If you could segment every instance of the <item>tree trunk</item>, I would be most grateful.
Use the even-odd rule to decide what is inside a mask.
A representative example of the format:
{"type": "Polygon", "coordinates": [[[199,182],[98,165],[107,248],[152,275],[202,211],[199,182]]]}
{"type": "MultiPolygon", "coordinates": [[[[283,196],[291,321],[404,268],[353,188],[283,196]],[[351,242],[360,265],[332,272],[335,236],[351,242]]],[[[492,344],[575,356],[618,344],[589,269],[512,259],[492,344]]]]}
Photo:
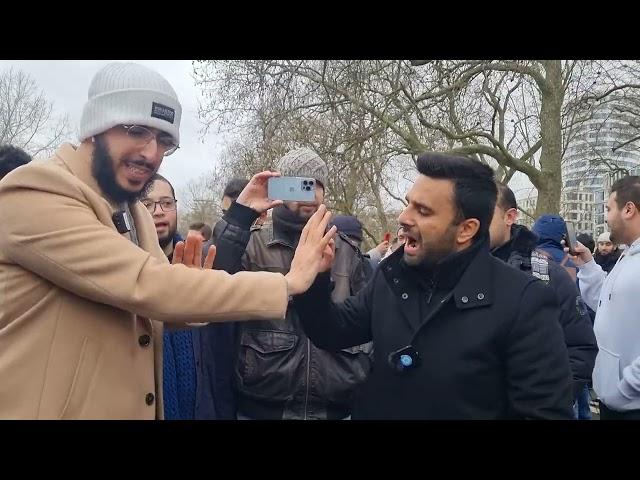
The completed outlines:
{"type": "Polygon", "coordinates": [[[537,186],[538,194],[535,214],[536,218],[543,214],[559,214],[562,180],[561,166],[562,154],[562,141],[561,112],[564,94],[562,79],[561,60],[542,61],[546,74],[546,82],[541,87],[541,100],[540,121],[542,144],[540,159],[541,180],[537,186]]]}

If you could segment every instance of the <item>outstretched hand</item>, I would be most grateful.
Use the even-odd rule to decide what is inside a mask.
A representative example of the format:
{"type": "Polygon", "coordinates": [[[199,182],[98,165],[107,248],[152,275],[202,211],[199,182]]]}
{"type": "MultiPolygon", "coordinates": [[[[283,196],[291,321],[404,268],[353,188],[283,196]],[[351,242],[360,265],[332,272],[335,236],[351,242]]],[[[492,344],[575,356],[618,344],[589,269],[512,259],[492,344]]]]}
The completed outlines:
{"type": "Polygon", "coordinates": [[[173,255],[172,264],[183,264],[191,268],[195,268],[212,269],[216,253],[216,247],[213,245],[210,246],[203,266],[202,263],[202,243],[203,245],[202,237],[198,235],[188,235],[185,241],[178,242],[175,246],[173,255]]]}
{"type": "Polygon", "coordinates": [[[330,267],[333,260],[334,250],[330,244],[337,231],[335,225],[326,231],[331,215],[324,205],[320,205],[317,212],[309,219],[302,232],[289,272],[285,277],[288,284],[289,295],[297,295],[305,292],[311,285],[319,272],[324,271],[330,267]]]}

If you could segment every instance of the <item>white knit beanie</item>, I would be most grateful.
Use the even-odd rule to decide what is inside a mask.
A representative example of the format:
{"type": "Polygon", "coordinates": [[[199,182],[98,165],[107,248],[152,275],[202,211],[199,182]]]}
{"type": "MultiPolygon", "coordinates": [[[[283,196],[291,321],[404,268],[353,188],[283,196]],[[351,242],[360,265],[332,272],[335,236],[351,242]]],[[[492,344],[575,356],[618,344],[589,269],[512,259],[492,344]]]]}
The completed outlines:
{"type": "Polygon", "coordinates": [[[87,102],[84,107],[80,124],[80,142],[120,124],[128,125],[132,124],[156,128],[171,135],[179,145],[179,128],[181,117],[181,106],[174,90],[165,78],[153,70],[135,63],[116,63],[108,64],[96,73],[89,88],[87,102]]]}
{"type": "Polygon", "coordinates": [[[602,232],[598,237],[597,241],[598,243],[605,242],[610,242],[610,232],[602,232]]]}
{"type": "Polygon", "coordinates": [[[299,148],[288,152],[277,162],[276,169],[284,176],[291,176],[313,178],[321,183],[325,188],[327,187],[328,169],[326,164],[318,154],[307,148],[299,148]]]}

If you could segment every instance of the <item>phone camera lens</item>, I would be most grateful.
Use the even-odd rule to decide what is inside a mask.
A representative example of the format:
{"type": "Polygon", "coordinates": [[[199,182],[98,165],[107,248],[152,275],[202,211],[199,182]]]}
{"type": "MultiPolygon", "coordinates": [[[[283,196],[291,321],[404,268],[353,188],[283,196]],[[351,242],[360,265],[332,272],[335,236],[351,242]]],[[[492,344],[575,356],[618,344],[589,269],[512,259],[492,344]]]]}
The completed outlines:
{"type": "Polygon", "coordinates": [[[309,183],[306,181],[307,180],[303,181],[303,185],[305,185],[305,186],[309,183]]]}
{"type": "Polygon", "coordinates": [[[313,185],[315,183],[313,181],[309,181],[309,185],[313,185]]]}

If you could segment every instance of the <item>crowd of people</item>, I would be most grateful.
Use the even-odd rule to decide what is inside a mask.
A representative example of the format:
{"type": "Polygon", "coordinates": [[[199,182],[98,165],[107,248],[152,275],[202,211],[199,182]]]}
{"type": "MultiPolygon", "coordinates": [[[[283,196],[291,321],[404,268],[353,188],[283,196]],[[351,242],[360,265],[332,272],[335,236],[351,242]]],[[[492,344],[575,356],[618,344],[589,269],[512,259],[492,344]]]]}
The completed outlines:
{"type": "Polygon", "coordinates": [[[179,207],[172,181],[157,173],[162,163],[180,144],[181,105],[170,83],[156,72],[135,63],[109,63],[93,76],[80,124],[80,144],[63,143],[48,161],[30,162],[29,154],[11,145],[0,148],[0,418],[52,419],[284,420],[303,419],[591,419],[592,407],[604,419],[640,419],[640,321],[634,310],[640,294],[635,276],[640,268],[640,177],[626,176],[613,184],[607,204],[608,231],[594,238],[584,232],[569,253],[566,221],[559,215],[540,215],[531,230],[517,223],[519,210],[513,190],[496,180],[492,168],[468,157],[428,152],[417,157],[417,178],[408,191],[395,234],[365,252],[362,221],[351,215],[332,215],[324,205],[326,191],[332,188],[327,162],[309,147],[290,150],[278,160],[273,171],[258,172],[251,179],[233,178],[225,187],[221,200],[221,219],[214,224],[192,223],[184,239],[177,231],[179,207]],[[281,175],[316,179],[315,200],[304,202],[268,199],[268,179],[281,175]]]}

